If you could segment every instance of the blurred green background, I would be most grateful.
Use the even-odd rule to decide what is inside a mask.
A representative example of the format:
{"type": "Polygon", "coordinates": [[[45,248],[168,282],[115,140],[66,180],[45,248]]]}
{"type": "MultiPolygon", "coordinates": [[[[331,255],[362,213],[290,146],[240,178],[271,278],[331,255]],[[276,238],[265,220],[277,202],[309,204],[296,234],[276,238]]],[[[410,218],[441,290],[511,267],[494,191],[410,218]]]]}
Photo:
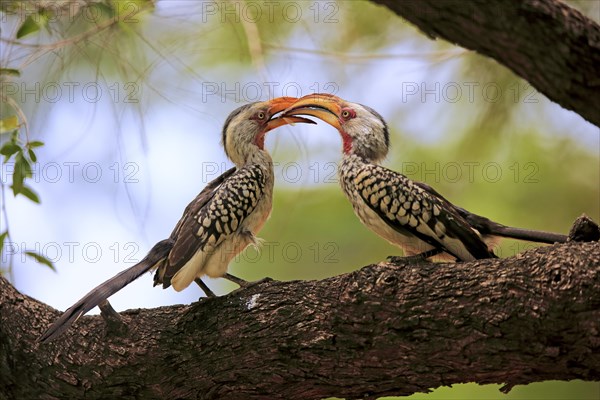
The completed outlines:
{"type": "MultiPolygon", "coordinates": [[[[241,104],[283,95],[298,96],[317,91],[332,93],[377,109],[389,123],[393,148],[383,165],[430,184],[454,203],[507,225],[567,233],[573,220],[583,212],[600,221],[600,140],[597,127],[550,101],[498,63],[440,40],[432,41],[385,8],[366,1],[244,2],[134,1],[97,3],[81,8],[64,1],[40,10],[40,3],[2,2],[1,59],[3,92],[2,119],[17,115],[21,123],[26,117],[29,140],[44,140],[30,185],[41,197],[40,206],[10,192],[10,170],[2,166],[2,233],[11,227],[2,256],[2,267],[19,290],[63,310],[91,288],[142,257],[154,242],[168,235],[185,206],[206,183],[230,166],[219,144],[221,126],[229,112],[241,104]],[[54,263],[57,274],[22,254],[32,248],[54,263]],[[59,171],[60,179],[51,178],[51,167],[59,171]],[[102,179],[91,176],[99,170],[102,179]]],[[[265,242],[260,252],[248,248],[230,267],[231,273],[252,281],[267,276],[280,280],[319,279],[354,270],[401,253],[359,224],[337,184],[336,163],[340,159],[341,142],[333,128],[322,125],[286,127],[270,134],[266,141],[276,164],[277,180],[272,218],[260,234],[265,242]]],[[[600,399],[600,384],[586,382],[547,382],[514,388],[509,395],[500,394],[498,385],[464,384],[415,395],[411,399],[600,399]]],[[[117,309],[195,301],[199,292],[190,289],[183,293],[153,289],[147,276],[113,297],[117,309]]],[[[505,258],[533,247],[530,243],[505,240],[495,252],[505,258]]],[[[572,0],[570,4],[598,22],[599,2],[572,0]]],[[[220,294],[235,287],[217,279],[209,284],[220,294]]],[[[1,144],[10,138],[5,131],[1,144]]],[[[26,141],[23,127],[18,132],[26,141]]]]}

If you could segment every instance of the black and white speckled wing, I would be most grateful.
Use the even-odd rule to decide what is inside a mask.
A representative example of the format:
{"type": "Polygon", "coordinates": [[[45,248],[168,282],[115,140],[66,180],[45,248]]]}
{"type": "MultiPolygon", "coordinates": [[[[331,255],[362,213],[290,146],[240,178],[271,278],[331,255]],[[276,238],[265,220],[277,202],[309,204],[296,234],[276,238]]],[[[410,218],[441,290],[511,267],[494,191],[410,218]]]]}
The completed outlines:
{"type": "Polygon", "coordinates": [[[367,205],[387,224],[403,235],[410,234],[435,247],[443,250],[460,260],[464,260],[495,257],[477,233],[473,231],[468,223],[453,208],[445,206],[445,200],[439,198],[403,175],[383,167],[377,165],[365,163],[360,165],[355,172],[353,177],[345,184],[351,184],[367,205]]]}
{"type": "Polygon", "coordinates": [[[226,171],[227,176],[216,186],[208,192],[203,191],[186,209],[183,216],[171,236],[174,243],[173,247],[164,265],[155,277],[155,283],[162,283],[166,287],[170,284],[171,278],[199,252],[210,254],[224,241],[230,238],[239,228],[245,219],[253,212],[262,196],[266,178],[263,170],[256,164],[234,171],[226,171]]]}
{"type": "Polygon", "coordinates": [[[569,239],[567,235],[560,234],[549,232],[519,228],[512,227],[501,224],[467,210],[451,203],[428,184],[421,182],[413,182],[417,185],[441,199],[446,207],[453,208],[468,224],[479,232],[485,238],[504,237],[550,244],[557,243],[564,243],[569,239]]]}

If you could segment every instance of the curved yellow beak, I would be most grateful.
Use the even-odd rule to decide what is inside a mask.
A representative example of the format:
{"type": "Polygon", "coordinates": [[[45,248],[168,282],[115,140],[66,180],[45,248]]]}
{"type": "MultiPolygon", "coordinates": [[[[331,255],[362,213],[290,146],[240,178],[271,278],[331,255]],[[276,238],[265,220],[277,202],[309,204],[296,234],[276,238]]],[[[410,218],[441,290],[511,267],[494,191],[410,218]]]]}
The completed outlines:
{"type": "Polygon", "coordinates": [[[282,118],[297,117],[297,115],[307,115],[316,117],[329,124],[340,131],[341,127],[341,113],[342,107],[340,98],[336,96],[328,94],[312,94],[300,98],[284,111],[282,118]]]}
{"type": "MultiPolygon", "coordinates": [[[[315,122],[309,119],[296,116],[288,116],[280,115],[269,120],[266,128],[264,132],[267,132],[278,127],[288,124],[292,125],[296,123],[306,123],[315,124],[315,122]]],[[[275,98],[269,101],[270,107],[268,111],[269,115],[275,116],[277,114],[285,110],[294,104],[298,99],[294,97],[278,97],[280,98],[275,98]]]]}

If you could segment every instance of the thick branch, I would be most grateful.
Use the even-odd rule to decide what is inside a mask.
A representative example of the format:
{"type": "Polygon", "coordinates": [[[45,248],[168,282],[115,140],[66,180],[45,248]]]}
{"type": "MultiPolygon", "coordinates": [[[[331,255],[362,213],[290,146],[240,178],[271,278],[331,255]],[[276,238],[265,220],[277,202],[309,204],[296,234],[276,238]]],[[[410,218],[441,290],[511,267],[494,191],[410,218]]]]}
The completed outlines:
{"type": "Polygon", "coordinates": [[[385,6],[415,25],[430,37],[440,37],[446,40],[495,59],[529,82],[542,93],[565,108],[573,111],[600,127],[600,68],[600,26],[579,12],[557,0],[505,0],[499,1],[477,0],[372,0],[385,6]]]}
{"type": "Polygon", "coordinates": [[[15,291],[7,281],[0,278],[0,398],[62,397],[81,398],[253,398],[316,399],[331,396],[355,398],[413,394],[444,385],[463,382],[521,384],[552,379],[600,380],[600,243],[570,243],[535,249],[511,258],[452,264],[372,265],[355,272],[319,281],[267,282],[194,304],[124,312],[122,318],[129,326],[128,331],[107,336],[101,316],[84,317],[63,336],[50,344],[42,345],[34,341],[59,312],[15,291]]]}

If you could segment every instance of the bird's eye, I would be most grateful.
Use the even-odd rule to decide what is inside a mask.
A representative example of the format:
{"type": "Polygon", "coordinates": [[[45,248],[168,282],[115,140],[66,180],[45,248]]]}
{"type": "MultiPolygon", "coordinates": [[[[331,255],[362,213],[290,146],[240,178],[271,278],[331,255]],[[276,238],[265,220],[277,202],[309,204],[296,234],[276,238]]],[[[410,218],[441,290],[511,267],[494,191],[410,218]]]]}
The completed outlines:
{"type": "Polygon", "coordinates": [[[258,112],[256,116],[257,116],[257,118],[261,120],[265,119],[266,115],[264,112],[258,112]]]}
{"type": "Polygon", "coordinates": [[[354,111],[355,110],[347,109],[343,109],[341,113],[342,118],[346,120],[354,118],[356,115],[354,111]]]}

